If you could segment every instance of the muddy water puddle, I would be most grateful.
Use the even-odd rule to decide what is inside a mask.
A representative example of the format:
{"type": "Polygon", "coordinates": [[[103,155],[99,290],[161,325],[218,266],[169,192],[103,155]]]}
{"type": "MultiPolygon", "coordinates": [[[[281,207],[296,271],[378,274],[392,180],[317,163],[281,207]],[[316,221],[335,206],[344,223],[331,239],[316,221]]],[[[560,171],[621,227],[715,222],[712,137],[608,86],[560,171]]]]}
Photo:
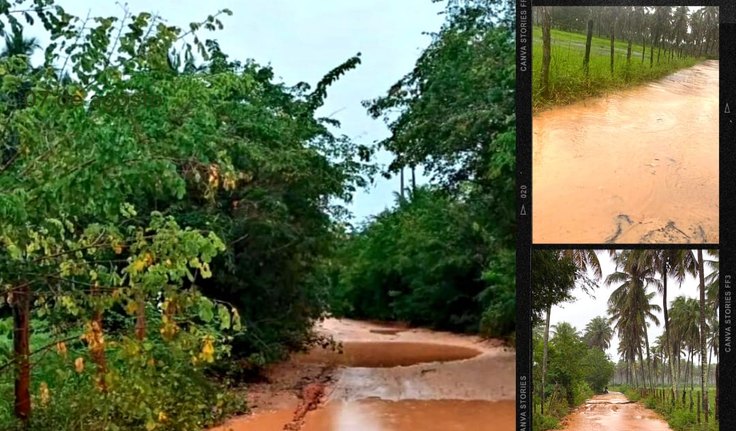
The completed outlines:
{"type": "Polygon", "coordinates": [[[498,430],[514,430],[515,403],[511,401],[497,402],[438,400],[416,401],[395,401],[368,400],[357,402],[329,403],[322,409],[309,413],[303,431],[406,431],[410,430],[437,431],[498,430]]]}
{"type": "Polygon", "coordinates": [[[363,342],[344,342],[339,350],[321,348],[313,350],[307,354],[297,356],[296,361],[327,363],[351,367],[386,368],[432,362],[445,362],[473,358],[482,352],[471,348],[460,346],[415,342],[379,342],[365,341],[363,342]]]}
{"type": "Polygon", "coordinates": [[[717,61],[709,61],[678,72],[659,81],[615,94],[541,112],[533,117],[533,208],[533,242],[540,243],[717,243],[719,239],[719,186],[718,179],[719,153],[719,67],[717,61]]]}
{"type": "Polygon", "coordinates": [[[328,319],[317,326],[321,332],[339,341],[340,349],[314,348],[308,353],[293,355],[290,361],[275,365],[268,374],[268,384],[249,387],[249,404],[253,409],[253,414],[233,419],[224,425],[210,431],[393,431],[514,430],[515,358],[513,351],[490,340],[482,340],[476,337],[417,329],[399,328],[346,319],[328,319]]]}
{"type": "Polygon", "coordinates": [[[644,407],[640,404],[631,402],[620,393],[612,392],[606,395],[599,395],[588,401],[574,412],[563,420],[565,431],[668,431],[672,431],[668,424],[655,412],[644,407]]]}
{"type": "MultiPolygon", "coordinates": [[[[330,402],[321,408],[308,413],[301,428],[302,431],[408,431],[418,430],[427,431],[514,430],[515,405],[514,401],[489,402],[485,401],[437,400],[426,400],[418,401],[410,400],[398,401],[365,400],[350,402],[330,402]]],[[[284,426],[291,421],[292,415],[290,410],[264,413],[232,422],[216,431],[282,431],[284,426]]]]}

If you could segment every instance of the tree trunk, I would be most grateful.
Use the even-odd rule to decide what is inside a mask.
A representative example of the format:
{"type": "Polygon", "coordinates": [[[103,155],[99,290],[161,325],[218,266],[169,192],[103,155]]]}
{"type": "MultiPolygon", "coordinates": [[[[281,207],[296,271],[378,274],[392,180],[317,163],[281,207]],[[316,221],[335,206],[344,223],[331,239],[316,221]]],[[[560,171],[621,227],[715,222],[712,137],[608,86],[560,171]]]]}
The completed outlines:
{"type": "Polygon", "coordinates": [[[675,367],[674,360],[676,352],[670,340],[670,332],[668,316],[667,289],[667,276],[668,270],[666,261],[663,265],[663,304],[664,326],[664,331],[665,349],[670,357],[670,369],[672,390],[671,388],[672,396],[672,402],[674,406],[677,391],[677,385],[675,375],[675,367]]]}
{"type": "Polygon", "coordinates": [[[610,72],[612,76],[614,73],[614,69],[615,47],[615,32],[616,18],[614,17],[612,21],[611,27],[610,42],[610,72]]]}
{"type": "Polygon", "coordinates": [[[714,420],[717,421],[719,420],[719,405],[720,401],[719,386],[719,362],[720,361],[716,362],[715,371],[715,378],[716,386],[715,401],[714,420]]]}
{"type": "Polygon", "coordinates": [[[551,309],[551,305],[547,307],[547,312],[545,322],[545,330],[543,344],[542,374],[541,381],[541,414],[544,414],[545,394],[545,386],[547,367],[548,348],[549,336],[550,323],[551,309]]]}
{"type": "Polygon", "coordinates": [[[653,67],[654,55],[654,50],[658,35],[654,35],[652,42],[650,45],[650,68],[653,67]]]}
{"type": "Polygon", "coordinates": [[[638,351],[639,354],[640,368],[641,377],[640,382],[638,385],[640,387],[646,387],[645,363],[641,346],[639,346],[638,351]]]}
{"type": "Polygon", "coordinates": [[[705,290],[703,253],[702,249],[698,249],[697,254],[699,270],[700,294],[700,343],[701,365],[701,380],[702,402],[703,411],[706,423],[708,422],[708,400],[706,388],[705,371],[705,365],[707,360],[706,353],[707,336],[706,327],[705,290]]]}
{"type": "Polygon", "coordinates": [[[31,293],[29,284],[24,282],[13,291],[13,311],[14,331],[13,338],[15,367],[16,365],[14,392],[15,397],[14,410],[15,417],[25,422],[29,420],[31,413],[30,380],[30,315],[31,293]]]}
{"type": "Polygon", "coordinates": [[[139,294],[136,300],[137,301],[136,314],[136,323],[135,328],[136,338],[140,341],[145,340],[146,336],[146,327],[145,304],[145,300],[142,294],[139,294]]]}
{"type": "Polygon", "coordinates": [[[551,60],[551,16],[547,7],[541,7],[542,18],[543,20],[542,25],[543,41],[543,52],[541,76],[541,80],[540,87],[543,97],[549,97],[549,72],[551,60]]]}
{"type": "Polygon", "coordinates": [[[405,189],[404,172],[404,168],[402,165],[400,173],[400,196],[402,201],[404,200],[405,196],[405,189]]]}
{"type": "Polygon", "coordinates": [[[641,62],[643,63],[645,59],[646,41],[646,37],[642,37],[642,45],[641,62]]]}
{"type": "MultiPolygon", "coordinates": [[[[90,346],[90,351],[92,359],[96,366],[97,376],[97,384],[101,391],[105,392],[107,388],[105,380],[105,376],[107,372],[104,340],[103,333],[103,313],[101,307],[95,304],[95,309],[93,313],[91,325],[92,331],[90,335],[91,339],[87,340],[90,346]]],[[[99,289],[96,283],[91,290],[91,294],[93,298],[99,296],[99,289]]]]}
{"type": "Polygon", "coordinates": [[[648,332],[645,327],[644,335],[645,337],[645,342],[647,358],[646,359],[647,363],[647,367],[648,381],[650,389],[653,389],[654,385],[653,386],[652,373],[652,369],[650,357],[650,349],[648,337],[648,332]]]}
{"type": "Polygon", "coordinates": [[[583,65],[584,70],[586,77],[589,75],[589,70],[590,54],[592,42],[593,28],[593,19],[589,18],[587,25],[586,40],[585,53],[583,65]]]}
{"type": "Polygon", "coordinates": [[[415,170],[415,166],[412,166],[411,169],[411,176],[412,186],[412,190],[413,192],[416,188],[416,179],[415,170]]]}

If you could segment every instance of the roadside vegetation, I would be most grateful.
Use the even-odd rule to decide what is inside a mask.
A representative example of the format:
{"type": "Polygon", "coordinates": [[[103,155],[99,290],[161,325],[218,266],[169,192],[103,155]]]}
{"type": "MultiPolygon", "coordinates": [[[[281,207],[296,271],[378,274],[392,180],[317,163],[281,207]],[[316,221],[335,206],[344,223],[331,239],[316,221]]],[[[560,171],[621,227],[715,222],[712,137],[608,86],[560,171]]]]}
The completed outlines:
{"type": "Polygon", "coordinates": [[[450,2],[448,21],[420,57],[412,71],[389,89],[386,95],[364,103],[373,117],[385,118],[392,135],[378,145],[396,156],[384,174],[399,174],[400,180],[395,205],[349,233],[348,240],[337,252],[338,270],[333,273],[334,311],[339,315],[375,319],[402,320],[412,324],[499,337],[512,337],[515,325],[515,208],[514,189],[515,167],[515,54],[512,5],[504,1],[450,2]],[[404,181],[404,171],[410,172],[412,179],[418,165],[434,180],[429,186],[417,187],[414,182],[404,181]]]}
{"type": "Polygon", "coordinates": [[[392,136],[373,149],[339,134],[339,122],[317,116],[331,84],[362,62],[359,55],[344,60],[314,85],[280,83],[271,67],[230,58],[212,36],[231,12],[225,9],[181,30],[153,14],[125,10],[121,17],[75,17],[51,0],[0,1],[0,36],[6,38],[0,64],[0,430],[95,430],[200,431],[228,416],[247,411],[243,392],[264,367],[317,343],[327,344],[312,331],[315,321],[329,314],[407,321],[414,324],[503,337],[513,336],[515,311],[514,262],[515,201],[514,50],[511,13],[503,1],[448,1],[447,21],[410,74],[365,107],[373,117],[387,117],[392,136]],[[356,229],[350,226],[346,203],[379,172],[372,155],[379,148],[391,151],[396,160],[380,173],[389,177],[422,168],[434,178],[425,188],[401,183],[395,206],[356,229]],[[52,43],[42,46],[27,34],[44,30],[52,43]],[[44,52],[43,62],[31,62],[33,52],[44,52]]]}
{"type": "Polygon", "coordinates": [[[597,96],[661,78],[681,69],[690,67],[704,60],[718,58],[718,7],[706,7],[693,11],[682,7],[534,7],[533,48],[533,109],[537,111],[556,105],[566,104],[590,97],[597,96]]]}
{"type": "MultiPolygon", "coordinates": [[[[615,365],[604,351],[609,346],[613,332],[606,318],[600,317],[591,320],[582,333],[565,321],[552,327],[547,349],[546,388],[544,402],[541,397],[535,397],[533,426],[535,430],[545,430],[557,428],[561,418],[567,415],[573,407],[580,405],[592,396],[603,392],[614,373],[615,365]]],[[[533,337],[534,364],[542,364],[544,350],[544,327],[536,326],[533,337]]],[[[541,367],[534,367],[534,381],[541,381],[541,367]]]]}
{"type": "Polygon", "coordinates": [[[698,426],[718,428],[718,302],[719,254],[714,250],[624,250],[607,252],[616,264],[616,271],[610,274],[602,274],[598,254],[591,250],[536,250],[532,258],[533,278],[535,332],[534,337],[534,429],[542,431],[554,428],[560,420],[602,387],[617,383],[627,395],[634,394],[649,407],[659,411],[676,430],[694,430],[698,426]],[[572,292],[576,287],[593,294],[601,282],[616,288],[609,296],[606,314],[590,321],[581,333],[564,322],[550,328],[551,306],[573,300],[572,292]],[[591,380],[585,360],[592,354],[585,348],[601,350],[591,380]],[[618,338],[617,351],[621,360],[616,364],[604,352],[609,349],[614,333],[618,338]],[[684,288],[699,292],[697,299],[679,296],[669,300],[672,290],[684,288]],[[655,338],[648,335],[651,326],[662,326],[663,334],[655,338]],[[683,285],[688,275],[696,280],[695,284],[683,285]],[[654,303],[655,292],[662,295],[662,303],[654,303]],[[679,285],[667,284],[673,278],[679,285]]]}

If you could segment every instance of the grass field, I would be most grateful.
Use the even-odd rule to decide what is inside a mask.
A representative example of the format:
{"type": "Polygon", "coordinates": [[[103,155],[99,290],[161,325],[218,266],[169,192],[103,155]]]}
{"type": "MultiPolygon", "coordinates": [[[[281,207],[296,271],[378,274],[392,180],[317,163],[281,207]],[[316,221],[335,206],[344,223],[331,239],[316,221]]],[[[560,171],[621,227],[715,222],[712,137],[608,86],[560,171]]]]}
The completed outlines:
{"type": "Polygon", "coordinates": [[[540,80],[542,61],[542,32],[540,27],[533,27],[533,110],[538,111],[556,105],[565,104],[661,78],[677,70],[695,65],[701,60],[691,57],[676,58],[671,59],[662,52],[658,65],[656,49],[654,55],[654,65],[650,67],[650,55],[649,46],[646,47],[644,62],[642,59],[642,45],[632,44],[631,61],[627,65],[627,43],[624,39],[616,41],[614,47],[614,74],[610,73],[610,39],[592,37],[589,74],[586,78],[583,68],[586,38],[585,34],[571,33],[553,29],[551,33],[550,94],[548,98],[543,98],[540,91],[540,80]]]}

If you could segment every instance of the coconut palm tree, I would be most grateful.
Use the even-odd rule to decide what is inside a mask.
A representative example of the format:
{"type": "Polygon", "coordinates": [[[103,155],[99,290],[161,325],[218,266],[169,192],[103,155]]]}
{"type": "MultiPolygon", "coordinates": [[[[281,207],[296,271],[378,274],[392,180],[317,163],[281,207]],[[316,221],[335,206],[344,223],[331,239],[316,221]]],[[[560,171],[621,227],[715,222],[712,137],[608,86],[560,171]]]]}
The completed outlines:
{"type": "MultiPolygon", "coordinates": [[[[676,345],[669,341],[670,326],[668,312],[668,278],[674,278],[681,286],[687,276],[697,274],[697,263],[692,250],[670,249],[668,250],[648,250],[640,252],[640,257],[643,265],[650,265],[660,274],[661,282],[657,286],[659,292],[662,296],[662,306],[664,321],[664,346],[671,348],[676,345]]],[[[675,376],[675,364],[673,360],[670,360],[670,365],[671,389],[673,404],[675,399],[677,391],[677,380],[675,376]]],[[[676,356],[673,351],[666,352],[671,359],[676,356]]]]}
{"type": "MultiPolygon", "coordinates": [[[[720,275],[719,268],[719,250],[709,250],[708,252],[713,258],[705,261],[706,265],[711,271],[705,278],[706,286],[706,307],[709,312],[709,318],[708,325],[710,329],[708,343],[711,350],[716,358],[715,382],[716,388],[716,395],[714,407],[714,418],[718,421],[719,386],[718,379],[719,363],[718,365],[719,333],[719,320],[718,316],[719,304],[719,279],[720,275]]],[[[707,376],[710,376],[710,368],[711,362],[709,358],[707,376]]]]}
{"type": "MultiPolygon", "coordinates": [[[[653,313],[662,310],[659,306],[651,302],[656,294],[646,291],[649,285],[659,286],[659,282],[654,269],[648,265],[641,255],[644,250],[626,250],[616,254],[614,259],[617,264],[617,271],[607,277],[605,281],[607,285],[618,284],[618,286],[611,294],[608,301],[610,320],[614,322],[620,338],[645,343],[647,356],[646,362],[651,385],[651,361],[647,327],[649,322],[659,325],[659,318],[653,313]]],[[[643,378],[645,374],[643,368],[644,360],[639,343],[639,354],[643,378]]]]}
{"type": "Polygon", "coordinates": [[[604,351],[610,347],[610,343],[613,335],[613,331],[608,320],[604,317],[599,316],[594,318],[586,325],[584,339],[588,347],[597,348],[604,351]]]}
{"type": "Polygon", "coordinates": [[[688,367],[692,370],[691,362],[693,354],[700,344],[700,327],[699,323],[700,311],[700,306],[698,300],[679,296],[672,303],[670,310],[672,331],[672,335],[676,343],[686,349],[686,377],[685,382],[689,377],[692,387],[692,372],[687,373],[688,367]]]}
{"type": "Polygon", "coordinates": [[[34,37],[28,38],[24,37],[22,28],[13,31],[5,35],[4,42],[5,43],[4,47],[0,52],[0,58],[8,58],[19,55],[24,55],[30,59],[31,56],[40,46],[38,39],[34,37]]]}
{"type": "Polygon", "coordinates": [[[697,254],[699,281],[699,305],[700,311],[699,315],[700,329],[699,338],[701,386],[702,406],[706,423],[708,422],[709,411],[708,400],[708,394],[706,388],[706,376],[707,350],[707,343],[708,331],[706,323],[706,296],[705,267],[703,253],[703,249],[698,249],[697,254]]]}

